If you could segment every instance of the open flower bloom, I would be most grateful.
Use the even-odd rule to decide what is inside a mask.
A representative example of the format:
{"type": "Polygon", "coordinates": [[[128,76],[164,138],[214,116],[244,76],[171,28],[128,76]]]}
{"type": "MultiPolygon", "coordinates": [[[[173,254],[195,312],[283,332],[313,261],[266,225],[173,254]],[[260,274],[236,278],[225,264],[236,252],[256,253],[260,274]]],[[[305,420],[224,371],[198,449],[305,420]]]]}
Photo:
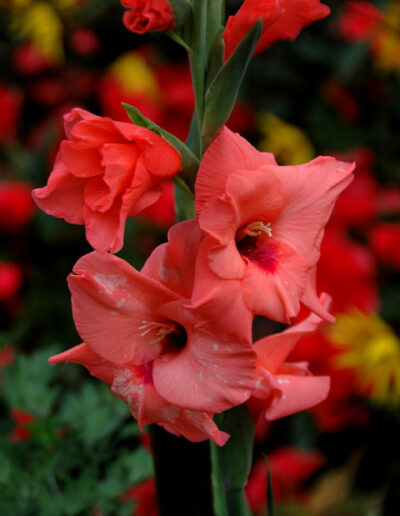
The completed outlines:
{"type": "Polygon", "coordinates": [[[207,255],[207,264],[215,277],[240,280],[242,297],[250,311],[280,321],[289,322],[299,311],[300,301],[327,320],[334,320],[319,302],[315,290],[315,270],[324,229],[338,194],[351,182],[353,166],[330,157],[320,157],[304,165],[290,166],[278,166],[272,154],[259,152],[245,140],[224,127],[206,152],[200,165],[195,187],[196,193],[195,207],[199,225],[204,234],[199,253],[207,255]]]}
{"type": "Polygon", "coordinates": [[[92,374],[110,385],[112,392],[124,400],[129,406],[132,414],[137,420],[141,428],[148,424],[157,423],[175,435],[182,435],[193,442],[197,442],[210,438],[221,446],[226,442],[229,436],[217,428],[210,413],[185,409],[171,404],[161,397],[153,383],[151,365],[134,366],[116,364],[105,359],[91,350],[84,342],[83,343],[67,351],[52,357],[49,362],[54,365],[63,362],[74,362],[85,366],[92,374]]]}
{"type": "MultiPolygon", "coordinates": [[[[170,242],[164,245],[161,254],[157,249],[150,259],[150,264],[140,273],[123,260],[110,254],[92,252],[78,261],[69,277],[69,284],[72,295],[73,316],[78,332],[90,350],[109,362],[127,367],[144,367],[151,370],[151,377],[158,394],[169,403],[184,409],[217,413],[247,401],[254,384],[255,357],[250,338],[252,316],[242,304],[232,303],[221,288],[216,288],[205,297],[194,305],[186,295],[191,289],[192,276],[190,258],[184,268],[181,261],[178,268],[183,270],[182,275],[174,267],[173,258],[182,256],[185,251],[189,257],[195,254],[196,234],[200,233],[194,220],[174,226],[170,234],[170,242]],[[168,286],[161,283],[162,277],[168,286]],[[177,285],[176,291],[170,289],[177,285]],[[169,262],[165,257],[172,257],[169,262]],[[190,228],[195,230],[193,235],[190,228]]],[[[240,299],[240,292],[236,291],[236,297],[240,299]]]]}
{"type": "Polygon", "coordinates": [[[325,17],[329,15],[330,11],[329,7],[320,3],[320,0],[245,0],[236,15],[229,17],[224,34],[225,48],[225,59],[228,59],[235,49],[237,45],[246,35],[260,17],[263,23],[263,31],[255,51],[255,55],[260,53],[278,41],[285,40],[292,40],[296,38],[302,29],[312,22],[325,17]]]}
{"type": "Polygon", "coordinates": [[[163,31],[174,28],[174,13],[172,8],[167,0],[121,0],[122,5],[130,10],[124,13],[123,21],[126,28],[136,33],[141,34],[151,31],[163,31]]]}
{"type": "MultiPolygon", "coordinates": [[[[313,313],[303,321],[280,333],[269,336],[259,340],[253,345],[257,355],[256,378],[256,386],[248,403],[254,416],[264,415],[267,420],[275,420],[309,408],[323,401],[328,395],[331,379],[327,376],[312,376],[306,362],[284,362],[300,339],[317,331],[324,321],[313,313]]],[[[324,293],[321,298],[322,305],[329,305],[331,299],[324,293]]]]}
{"type": "Polygon", "coordinates": [[[96,250],[118,252],[123,244],[124,229],[127,217],[138,213],[158,200],[162,193],[160,183],[176,175],[180,169],[180,154],[161,137],[149,130],[130,123],[118,122],[94,115],[82,109],[75,108],[63,118],[67,139],[62,142],[56,160],[54,168],[45,187],[33,191],[34,198],[39,207],[49,214],[62,218],[71,224],[85,224],[87,240],[96,250]]]}

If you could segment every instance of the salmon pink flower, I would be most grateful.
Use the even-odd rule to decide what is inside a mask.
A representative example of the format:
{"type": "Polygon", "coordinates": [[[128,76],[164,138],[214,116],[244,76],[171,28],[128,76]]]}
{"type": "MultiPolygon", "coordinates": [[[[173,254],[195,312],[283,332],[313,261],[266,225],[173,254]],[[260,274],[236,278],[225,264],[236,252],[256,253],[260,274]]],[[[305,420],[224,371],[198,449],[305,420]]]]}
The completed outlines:
{"type": "Polygon", "coordinates": [[[118,252],[123,244],[124,229],[127,217],[136,214],[154,203],[162,194],[160,183],[176,175],[180,169],[180,154],[162,138],[149,130],[130,123],[116,122],[110,119],[96,116],[82,109],[75,108],[64,117],[65,130],[68,139],[62,142],[56,160],[54,168],[45,187],[33,191],[34,198],[39,207],[49,214],[60,217],[73,224],[85,224],[87,240],[96,250],[118,252]]]}
{"type": "Polygon", "coordinates": [[[156,423],[162,426],[168,431],[176,435],[182,435],[191,441],[198,442],[210,438],[222,446],[230,436],[217,428],[210,413],[184,409],[169,403],[161,397],[154,385],[151,364],[144,364],[140,366],[116,364],[105,359],[91,350],[84,342],[67,351],[51,357],[49,361],[53,365],[64,361],[77,363],[85,366],[92,374],[110,385],[112,392],[124,400],[129,406],[133,416],[138,420],[139,425],[142,429],[145,425],[156,423]]]}
{"type": "Polygon", "coordinates": [[[224,34],[225,48],[225,59],[228,59],[235,49],[237,45],[246,35],[260,17],[263,22],[263,31],[254,54],[259,54],[277,41],[286,40],[293,40],[297,37],[301,30],[312,22],[325,17],[329,15],[330,9],[326,5],[320,4],[320,0],[245,0],[236,15],[229,17],[224,34]]]}
{"type": "Polygon", "coordinates": [[[121,0],[122,5],[126,8],[130,8],[130,10],[124,13],[123,21],[126,28],[135,33],[142,34],[151,31],[163,31],[173,29],[175,24],[173,9],[167,0],[121,0]]]}
{"type": "Polygon", "coordinates": [[[206,152],[200,165],[195,187],[196,195],[195,205],[199,225],[205,235],[199,253],[206,253],[208,266],[218,278],[239,280],[244,301],[253,313],[263,315],[275,320],[288,322],[297,315],[301,302],[326,319],[334,320],[317,300],[314,283],[315,267],[320,255],[319,249],[325,227],[337,196],[351,182],[353,165],[340,162],[330,157],[319,157],[304,165],[290,166],[278,166],[272,154],[258,152],[246,140],[224,128],[206,152]]]}
{"type": "MultiPolygon", "coordinates": [[[[69,284],[72,294],[72,306],[75,323],[81,337],[89,348],[104,359],[122,366],[144,366],[152,362],[152,376],[156,390],[169,403],[185,409],[212,412],[219,412],[244,402],[249,397],[254,384],[255,355],[250,342],[251,315],[240,302],[232,303],[224,290],[216,287],[200,300],[192,304],[189,298],[193,273],[190,260],[182,268],[182,262],[177,260],[186,253],[189,257],[196,254],[191,246],[196,244],[196,235],[199,231],[194,220],[174,227],[170,234],[170,242],[162,247],[161,251],[156,249],[141,274],[121,259],[109,254],[94,252],[80,259],[69,278],[69,284]]],[[[240,291],[231,294],[240,300],[240,291]]]]}
{"type": "MultiPolygon", "coordinates": [[[[328,396],[330,381],[329,376],[312,376],[306,362],[285,362],[290,353],[301,338],[314,333],[320,328],[324,321],[312,313],[307,319],[278,334],[271,335],[259,340],[253,345],[257,355],[256,378],[256,386],[248,403],[250,409],[256,417],[263,414],[267,420],[274,420],[309,408],[323,401],[328,396]]],[[[329,297],[324,293],[321,297],[322,304],[326,305],[330,303],[329,297]]]]}

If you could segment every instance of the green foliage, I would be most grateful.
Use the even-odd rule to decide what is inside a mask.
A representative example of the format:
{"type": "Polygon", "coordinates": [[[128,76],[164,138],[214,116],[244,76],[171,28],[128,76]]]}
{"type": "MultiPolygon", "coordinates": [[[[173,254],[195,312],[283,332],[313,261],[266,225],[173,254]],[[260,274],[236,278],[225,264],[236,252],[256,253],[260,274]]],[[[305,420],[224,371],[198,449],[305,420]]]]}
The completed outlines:
{"type": "Polygon", "coordinates": [[[6,413],[15,408],[34,416],[34,421],[24,426],[32,435],[24,440],[11,441],[9,435],[16,425],[8,415],[8,423],[0,431],[0,513],[12,516],[27,516],[39,514],[45,516],[63,515],[70,516],[92,513],[98,507],[107,515],[132,515],[132,504],[121,500],[121,494],[153,474],[152,458],[143,447],[138,446],[137,438],[140,432],[136,423],[130,418],[128,406],[110,392],[108,386],[82,375],[75,387],[62,382],[62,370],[79,366],[49,366],[47,361],[49,356],[60,350],[53,348],[45,348],[29,355],[18,354],[14,364],[7,366],[2,373],[2,395],[3,411],[6,413]]]}

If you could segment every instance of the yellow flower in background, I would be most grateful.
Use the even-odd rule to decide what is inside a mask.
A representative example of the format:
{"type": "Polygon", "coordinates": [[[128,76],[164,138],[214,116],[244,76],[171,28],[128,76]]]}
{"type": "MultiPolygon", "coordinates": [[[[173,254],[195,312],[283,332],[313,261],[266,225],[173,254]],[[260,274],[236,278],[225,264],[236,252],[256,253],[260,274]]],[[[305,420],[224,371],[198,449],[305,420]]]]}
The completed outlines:
{"type": "Polygon", "coordinates": [[[114,77],[116,77],[124,93],[128,94],[132,93],[141,94],[145,94],[149,97],[154,100],[159,97],[159,89],[157,80],[152,70],[147,64],[142,56],[137,53],[130,52],[123,54],[111,65],[108,70],[114,77]]]}
{"type": "Polygon", "coordinates": [[[0,6],[6,8],[10,12],[11,20],[10,28],[17,36],[22,38],[31,42],[34,46],[50,63],[61,63],[64,57],[63,46],[63,37],[64,29],[61,17],[67,17],[77,9],[81,4],[81,0],[54,0],[48,1],[26,0],[0,0],[0,6]]]}
{"type": "Polygon", "coordinates": [[[315,156],[315,151],[310,141],[307,136],[302,130],[295,126],[287,123],[271,113],[263,113],[258,118],[258,126],[264,137],[258,146],[259,150],[273,153],[278,163],[282,165],[298,165],[312,160],[315,156]]]}
{"type": "Polygon", "coordinates": [[[22,37],[30,41],[41,53],[45,58],[52,62],[60,62],[63,58],[63,48],[62,44],[63,26],[54,8],[49,3],[43,2],[35,2],[15,13],[12,20],[11,29],[16,32],[22,37]]]}
{"type": "Polygon", "coordinates": [[[392,70],[400,68],[400,4],[399,0],[392,0],[384,12],[383,19],[371,43],[373,53],[375,57],[378,68],[385,70],[392,70]]]}
{"type": "Polygon", "coordinates": [[[400,405],[400,341],[391,328],[376,314],[365,314],[355,309],[350,313],[339,315],[336,322],[328,331],[328,338],[337,345],[340,351],[336,357],[336,364],[341,367],[350,368],[354,371],[361,391],[368,396],[376,403],[393,407],[400,405]]]}

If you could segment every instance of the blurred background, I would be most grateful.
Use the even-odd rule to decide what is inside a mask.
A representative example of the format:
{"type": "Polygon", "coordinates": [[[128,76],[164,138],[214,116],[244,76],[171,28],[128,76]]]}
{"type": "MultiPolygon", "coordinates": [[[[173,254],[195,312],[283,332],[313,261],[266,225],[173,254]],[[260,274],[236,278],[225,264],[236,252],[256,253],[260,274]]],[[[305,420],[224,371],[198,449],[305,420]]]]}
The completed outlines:
{"type": "MultiPolygon", "coordinates": [[[[85,240],[83,227],[68,225],[35,209],[30,189],[45,185],[63,134],[62,115],[76,105],[116,120],[127,120],[121,100],[136,106],[149,118],[184,140],[194,104],[189,70],[184,51],[162,33],[139,37],[122,27],[123,8],[117,0],[0,0],[0,497],[0,513],[8,516],[49,515],[119,515],[153,516],[157,514],[148,436],[139,430],[126,405],[82,367],[72,364],[50,367],[47,357],[80,343],[71,315],[69,291],[65,280],[77,259],[91,250],[85,240]]],[[[317,288],[331,293],[337,323],[300,342],[290,359],[309,361],[313,373],[332,375],[332,387],[328,399],[313,410],[257,427],[254,464],[246,491],[254,515],[265,515],[267,472],[262,452],[269,457],[277,516],[398,516],[400,512],[400,319],[400,4],[399,0],[354,1],[325,0],[332,10],[331,16],[310,26],[293,42],[280,42],[252,61],[237,105],[227,125],[248,138],[260,150],[273,152],[281,165],[301,164],[323,153],[357,163],[354,181],[338,200],[323,242],[317,288]]],[[[166,182],[161,200],[139,217],[129,219],[124,250],[119,254],[139,269],[153,248],[166,239],[166,231],[175,221],[172,183],[166,182]]],[[[227,1],[227,12],[234,12],[240,1],[227,1]]]]}

